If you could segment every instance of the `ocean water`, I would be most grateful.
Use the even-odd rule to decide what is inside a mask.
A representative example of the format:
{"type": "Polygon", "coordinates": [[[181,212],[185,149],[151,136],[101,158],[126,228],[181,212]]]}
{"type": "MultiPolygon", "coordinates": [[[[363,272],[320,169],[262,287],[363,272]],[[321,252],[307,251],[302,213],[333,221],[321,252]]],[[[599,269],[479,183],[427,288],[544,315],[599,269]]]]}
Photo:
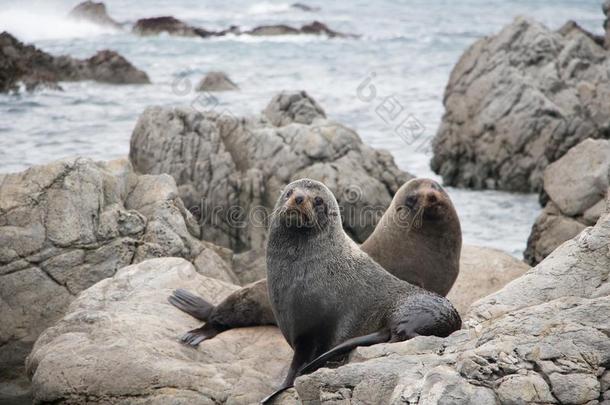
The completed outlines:
{"type": "MultiPolygon", "coordinates": [[[[282,90],[306,90],[322,105],[329,117],[356,130],[368,145],[390,150],[401,168],[419,176],[438,178],[429,168],[429,141],[434,136],[443,112],[442,96],[450,71],[464,50],[477,39],[496,32],[518,15],[525,15],[556,29],[570,18],[593,32],[602,33],[601,1],[573,0],[480,0],[344,1],[326,2],[315,0],[301,1],[322,10],[314,13],[291,9],[291,1],[195,0],[105,0],[111,17],[128,24],[142,17],[171,15],[207,29],[220,29],[234,24],[245,27],[282,22],[296,27],[317,19],[335,30],[362,35],[359,39],[331,39],[313,36],[288,36],[261,38],[244,36],[209,39],[163,36],[142,38],[131,34],[67,19],[66,14],[79,0],[12,1],[0,0],[0,28],[50,53],[87,57],[102,49],[114,49],[149,74],[153,84],[141,86],[117,86],[90,82],[62,83],[63,92],[47,90],[31,94],[0,95],[0,172],[12,172],[67,156],[81,155],[104,160],[124,156],[128,153],[130,136],[138,116],[149,105],[181,106],[222,111],[237,115],[255,114],[262,110],[274,94],[282,90]],[[241,87],[239,92],[217,93],[213,104],[192,89],[209,70],[223,70],[241,87]],[[391,119],[382,112],[390,106],[401,113],[391,119]],[[408,128],[407,136],[396,127],[408,128]]],[[[465,242],[498,248],[521,258],[532,223],[540,209],[536,196],[492,191],[479,192],[450,188],[449,192],[461,218],[465,242]]]]}

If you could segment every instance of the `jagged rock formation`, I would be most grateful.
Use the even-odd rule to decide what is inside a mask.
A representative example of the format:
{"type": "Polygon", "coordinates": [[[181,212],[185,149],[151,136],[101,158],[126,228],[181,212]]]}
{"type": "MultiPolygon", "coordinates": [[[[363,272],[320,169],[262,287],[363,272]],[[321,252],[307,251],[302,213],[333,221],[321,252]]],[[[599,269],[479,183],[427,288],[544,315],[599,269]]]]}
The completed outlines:
{"type": "Polygon", "coordinates": [[[570,148],[587,138],[610,138],[610,82],[606,76],[610,66],[609,54],[587,33],[580,29],[563,29],[559,32],[552,31],[541,24],[525,18],[518,18],[496,35],[478,40],[466,51],[452,71],[444,96],[445,113],[433,144],[434,155],[431,164],[433,170],[441,175],[446,184],[459,187],[534,192],[542,190],[542,174],[547,165],[563,156],[570,148]]]}
{"type": "MultiPolygon", "coordinates": [[[[266,218],[270,213],[282,187],[297,178],[310,177],[323,181],[335,193],[342,208],[345,229],[356,240],[362,242],[374,228],[379,215],[385,211],[395,191],[412,176],[398,169],[389,153],[375,150],[365,145],[354,131],[326,119],[323,110],[304,92],[278,94],[270,103],[261,116],[252,118],[237,118],[229,112],[200,112],[190,109],[148,108],[139,119],[131,139],[130,158],[136,169],[143,173],[168,173],[176,179],[180,194],[187,207],[198,210],[202,219],[202,237],[242,253],[251,249],[259,251],[264,247],[266,218]]],[[[255,279],[265,277],[263,272],[255,279]]]]}
{"type": "Polygon", "coordinates": [[[222,249],[198,240],[199,227],[178,197],[174,179],[167,175],[136,175],[126,160],[97,163],[87,159],[70,159],[31,168],[21,173],[0,174],[0,309],[0,379],[6,381],[20,376],[25,358],[38,335],[61,317],[68,306],[78,293],[105,278],[110,277],[120,268],[152,257],[165,256],[180,256],[196,262],[206,262],[199,271],[232,282],[236,281],[222,249]]]}
{"type": "Polygon", "coordinates": [[[610,190],[610,141],[587,139],[568,151],[563,157],[547,167],[544,173],[544,190],[549,199],[544,209],[537,219],[533,226],[524,255],[527,262],[534,265],[542,260],[561,244],[577,235],[587,226],[595,224],[603,212],[605,204],[604,197],[610,190]]]}
{"type": "Polygon", "coordinates": [[[42,84],[55,84],[59,81],[71,81],[92,80],[106,83],[119,84],[140,84],[151,83],[146,73],[136,68],[128,61],[116,52],[108,50],[100,51],[88,59],[77,59],[66,56],[53,56],[30,45],[25,45],[7,32],[2,32],[0,36],[0,92],[6,92],[16,90],[19,82],[23,82],[29,91],[42,84]]]}
{"type": "Polygon", "coordinates": [[[239,90],[239,88],[224,72],[216,71],[211,71],[205,76],[197,86],[196,91],[228,91],[239,90]]]}
{"type": "Polygon", "coordinates": [[[120,24],[108,15],[105,4],[101,2],[96,2],[89,0],[87,0],[75,6],[69,13],[69,17],[79,20],[85,20],[99,25],[112,27],[113,28],[121,28],[120,24]]]}

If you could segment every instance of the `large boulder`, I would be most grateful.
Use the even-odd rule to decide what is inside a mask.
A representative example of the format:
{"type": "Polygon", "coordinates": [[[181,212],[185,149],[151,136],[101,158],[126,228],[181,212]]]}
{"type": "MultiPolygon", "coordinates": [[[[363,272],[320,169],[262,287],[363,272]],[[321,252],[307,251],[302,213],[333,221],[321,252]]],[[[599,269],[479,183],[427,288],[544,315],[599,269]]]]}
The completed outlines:
{"type": "Polygon", "coordinates": [[[23,361],[39,334],[61,317],[72,300],[83,290],[103,279],[114,275],[117,269],[152,257],[167,256],[180,256],[199,264],[201,273],[212,275],[228,281],[237,281],[230,268],[230,259],[223,257],[223,249],[199,241],[199,226],[179,199],[174,179],[167,175],[136,175],[126,159],[101,164],[87,159],[76,158],[34,167],[20,173],[0,175],[0,309],[0,379],[18,378],[23,368],[23,361]]]}
{"type": "Polygon", "coordinates": [[[187,206],[199,211],[202,225],[202,237],[237,251],[260,250],[264,247],[266,221],[282,188],[291,181],[303,177],[311,177],[326,183],[337,197],[341,207],[346,231],[357,241],[362,242],[374,228],[379,216],[385,211],[397,189],[412,176],[398,169],[389,153],[372,149],[363,143],[357,133],[344,126],[326,119],[323,110],[304,92],[282,94],[274,98],[261,117],[238,118],[226,111],[200,112],[192,109],[149,107],[140,117],[131,137],[130,160],[138,171],[151,174],[168,173],[176,179],[181,197],[187,206]]]}
{"type": "Polygon", "coordinates": [[[506,253],[496,249],[470,245],[463,245],[461,250],[460,265],[460,272],[447,297],[463,317],[467,313],[472,303],[499,290],[511,281],[523,275],[531,267],[523,262],[506,253]]]}
{"type": "Polygon", "coordinates": [[[104,280],[80,294],[70,306],[65,317],[41,335],[27,361],[27,370],[32,379],[34,403],[68,403],[73,404],[106,403],[155,404],[179,403],[184,404],[250,404],[255,403],[274,390],[286,371],[292,351],[276,327],[241,328],[225,332],[195,349],[181,344],[178,338],[181,333],[199,326],[200,322],[167,303],[167,297],[175,288],[187,288],[216,304],[238,287],[200,275],[188,261],[176,258],[160,258],[146,261],[120,270],[111,278],[104,280]]]}
{"type": "Polygon", "coordinates": [[[533,265],[537,264],[562,243],[572,238],[582,231],[586,226],[595,224],[604,209],[604,197],[610,190],[610,140],[600,140],[586,139],[566,153],[563,157],[549,165],[544,172],[544,190],[549,199],[544,209],[534,223],[524,255],[527,262],[533,265]]]}
{"type": "Polygon", "coordinates": [[[334,369],[324,368],[296,380],[296,390],[303,403],[337,403],[490,404],[597,404],[610,397],[610,341],[608,334],[610,327],[610,212],[595,225],[560,247],[541,263],[497,292],[474,303],[464,320],[465,328],[444,339],[433,337],[419,337],[406,342],[358,348],[352,352],[347,365],[334,369]]]}
{"type": "Polygon", "coordinates": [[[460,187],[530,192],[542,190],[544,169],[562,156],[572,147],[587,138],[610,138],[610,82],[606,76],[610,66],[609,54],[587,33],[580,29],[566,29],[557,33],[537,22],[524,18],[518,18],[496,35],[478,40],[466,51],[452,71],[444,96],[445,113],[433,144],[432,169],[443,177],[445,184],[460,187]]]}
{"type": "Polygon", "coordinates": [[[211,71],[204,77],[198,85],[196,91],[227,91],[238,90],[239,88],[224,72],[216,71],[211,71]]]}
{"type": "Polygon", "coordinates": [[[114,51],[106,50],[100,51],[88,59],[77,59],[67,56],[53,56],[30,45],[25,45],[7,32],[2,32],[0,36],[0,92],[6,92],[16,90],[19,82],[23,82],[28,90],[34,89],[42,83],[56,83],[60,81],[71,81],[92,80],[106,83],[119,84],[140,84],[151,83],[146,73],[138,69],[123,57],[114,51]]]}
{"type": "Polygon", "coordinates": [[[112,27],[113,28],[119,28],[122,26],[108,15],[105,4],[101,2],[95,2],[91,0],[87,0],[78,4],[69,13],[69,17],[78,20],[85,20],[99,25],[112,27]]]}

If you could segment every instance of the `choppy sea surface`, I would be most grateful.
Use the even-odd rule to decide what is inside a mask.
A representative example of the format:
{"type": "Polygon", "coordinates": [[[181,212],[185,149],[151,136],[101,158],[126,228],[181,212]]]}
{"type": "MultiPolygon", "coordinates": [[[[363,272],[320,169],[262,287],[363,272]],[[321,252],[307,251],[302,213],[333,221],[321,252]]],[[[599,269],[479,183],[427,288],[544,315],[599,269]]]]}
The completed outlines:
{"type": "MultiPolygon", "coordinates": [[[[483,0],[341,1],[301,0],[304,4],[321,7],[318,12],[304,12],[290,7],[292,1],[194,0],[105,0],[109,14],[120,22],[128,24],[144,17],[171,15],[203,28],[218,29],[234,25],[245,27],[283,23],[296,26],[318,19],[338,31],[362,35],[359,39],[332,39],[314,36],[187,38],[167,36],[143,37],[66,19],[66,14],[79,0],[10,1],[0,0],[0,29],[53,54],[68,54],[75,57],[88,57],[102,49],[115,49],[151,77],[152,85],[117,86],[90,82],[62,83],[63,92],[48,90],[31,94],[0,95],[0,172],[12,172],[67,156],[81,155],[103,160],[124,156],[128,153],[130,135],[140,113],[149,105],[188,106],[217,109],[237,115],[255,114],[262,110],[274,94],[281,90],[306,90],[323,106],[329,117],[356,130],[368,145],[390,150],[401,168],[419,176],[438,178],[429,168],[430,153],[427,146],[437,129],[443,112],[442,97],[451,70],[464,50],[478,38],[495,33],[517,16],[525,15],[556,29],[570,18],[593,32],[602,33],[601,1],[573,0],[483,0]],[[242,88],[237,92],[216,93],[217,103],[212,104],[192,89],[209,70],[223,70],[242,88]],[[402,112],[392,120],[382,113],[386,102],[402,112]],[[396,129],[404,121],[418,140],[403,137],[396,129]]],[[[465,243],[495,247],[521,258],[532,223],[540,209],[536,196],[489,191],[470,191],[450,188],[449,192],[461,217],[465,243]]]]}

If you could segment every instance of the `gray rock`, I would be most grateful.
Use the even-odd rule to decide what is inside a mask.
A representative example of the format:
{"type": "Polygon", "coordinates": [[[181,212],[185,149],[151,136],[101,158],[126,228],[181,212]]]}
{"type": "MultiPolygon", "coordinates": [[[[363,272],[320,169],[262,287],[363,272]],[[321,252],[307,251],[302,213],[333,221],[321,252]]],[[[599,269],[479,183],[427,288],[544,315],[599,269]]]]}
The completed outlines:
{"type": "Polygon", "coordinates": [[[497,393],[501,404],[512,405],[524,405],[534,403],[555,403],[557,402],[551,393],[548,385],[541,375],[532,371],[528,371],[523,374],[512,374],[499,379],[497,383],[498,384],[497,393]]]}
{"type": "Polygon", "coordinates": [[[102,279],[113,276],[118,269],[151,257],[164,256],[181,256],[193,261],[206,257],[205,273],[231,279],[232,270],[214,251],[213,245],[200,242],[198,238],[199,228],[178,197],[174,179],[167,175],[136,175],[126,159],[102,163],[97,163],[87,159],[76,158],[33,167],[23,172],[3,175],[0,181],[0,309],[0,378],[18,378],[25,357],[38,335],[62,316],[70,303],[79,293],[102,279]]]}
{"type": "Polygon", "coordinates": [[[287,25],[281,24],[271,25],[258,26],[250,30],[243,32],[246,34],[256,36],[266,36],[289,35],[295,35],[300,33],[299,29],[287,25]]]}
{"type": "Polygon", "coordinates": [[[212,71],[207,74],[201,81],[198,85],[196,91],[227,91],[238,90],[239,88],[225,73],[217,71],[212,71]]]}
{"type": "Polygon", "coordinates": [[[296,35],[303,34],[324,35],[330,38],[338,37],[343,38],[357,38],[358,35],[342,33],[331,29],[325,24],[318,21],[314,21],[299,28],[292,27],[284,24],[269,25],[259,26],[243,32],[243,34],[258,36],[296,35]]]}
{"type": "Polygon", "coordinates": [[[602,213],[605,205],[604,198],[610,187],[610,141],[586,139],[568,151],[563,157],[549,165],[544,171],[544,190],[550,200],[533,225],[524,256],[527,262],[533,265],[537,264],[563,242],[572,238],[582,231],[586,225],[591,225],[595,223],[602,213]]]}
{"type": "Polygon", "coordinates": [[[610,183],[610,140],[600,140],[586,139],[571,149],[560,159],[549,165],[544,173],[544,190],[565,216],[577,216],[604,198],[610,183]]]}
{"type": "Polygon", "coordinates": [[[462,245],[460,261],[460,272],[447,297],[456,308],[461,315],[465,315],[473,302],[499,290],[511,281],[523,275],[531,267],[504,252],[495,249],[470,245],[462,245]]]}
{"type": "Polygon", "coordinates": [[[120,24],[110,17],[107,12],[105,4],[101,2],[96,2],[89,0],[87,0],[75,6],[69,13],[69,17],[76,19],[89,21],[99,25],[108,26],[115,28],[121,28],[120,24]]]}
{"type": "Polygon", "coordinates": [[[306,24],[301,27],[300,32],[304,34],[326,35],[330,38],[338,37],[341,38],[357,38],[359,35],[342,33],[331,29],[325,24],[318,21],[313,21],[312,23],[306,24]]]}
{"type": "Polygon", "coordinates": [[[573,146],[588,138],[608,138],[610,123],[610,83],[606,78],[610,63],[609,54],[582,30],[572,29],[562,34],[529,19],[519,18],[495,35],[478,40],[462,56],[452,72],[444,96],[445,113],[433,144],[432,169],[441,175],[447,185],[480,189],[499,189],[513,191],[540,191],[543,185],[542,176],[546,166],[560,158],[573,146]]]}
{"type": "Polygon", "coordinates": [[[528,238],[527,246],[524,252],[524,260],[531,265],[535,265],[540,262],[559,246],[563,243],[579,234],[582,230],[586,228],[586,225],[573,218],[563,216],[556,206],[551,200],[546,206],[533,224],[531,232],[528,238]]]}
{"type": "Polygon", "coordinates": [[[600,394],[600,384],[595,375],[587,374],[577,374],[579,373],[570,374],[552,373],[549,377],[553,389],[553,393],[562,404],[583,404],[598,398],[600,394]]]}
{"type": "Polygon", "coordinates": [[[208,37],[218,34],[215,32],[206,30],[202,28],[192,26],[172,16],[161,16],[159,17],[145,18],[137,20],[132,29],[133,33],[144,36],[158,35],[162,33],[166,33],[170,35],[193,37],[197,36],[202,37],[208,37]]]}
{"type": "Polygon", "coordinates": [[[475,303],[471,307],[469,318],[478,319],[477,323],[489,320],[503,314],[522,308],[533,306],[563,297],[581,297],[585,298],[602,297],[608,295],[607,287],[610,270],[610,216],[607,212],[598,222],[595,227],[586,228],[576,237],[562,244],[533,269],[510,283],[501,290],[475,303]]]}
{"type": "Polygon", "coordinates": [[[65,317],[41,335],[27,360],[27,370],[32,379],[34,402],[84,404],[95,402],[114,403],[149,404],[179,403],[184,404],[253,404],[273,390],[285,371],[292,351],[276,327],[241,328],[228,331],[194,349],[185,346],[178,341],[180,334],[199,325],[198,321],[167,303],[167,297],[175,288],[187,288],[216,304],[238,287],[200,275],[188,261],[177,258],[158,258],[120,269],[112,278],[105,279],[82,293],[70,306],[65,317]]]}
{"type": "Polygon", "coordinates": [[[566,36],[571,35],[573,31],[584,34],[587,36],[600,46],[603,47],[604,45],[604,37],[592,33],[586,30],[573,20],[568,20],[558,31],[561,35],[566,36]]]}
{"type": "Polygon", "coordinates": [[[326,114],[320,105],[304,91],[299,92],[282,92],[274,96],[263,112],[263,113],[274,126],[281,127],[292,123],[311,124],[318,118],[322,119],[326,118],[326,114]]]}
{"type": "MultiPolygon", "coordinates": [[[[604,211],[606,203],[604,199],[601,199],[595,204],[583,213],[583,220],[585,224],[590,225],[594,225],[599,218],[600,218],[604,211]]],[[[610,187],[609,190],[610,192],[610,187]]]]}
{"type": "Polygon", "coordinates": [[[115,84],[144,84],[151,83],[146,73],[138,69],[123,57],[114,51],[106,50],[99,51],[93,56],[87,59],[77,59],[67,56],[53,56],[30,45],[25,45],[7,32],[2,32],[0,36],[0,92],[17,91],[19,82],[23,82],[27,89],[31,90],[42,87],[57,87],[57,81],[73,81],[92,80],[100,82],[115,84]]]}
{"type": "MultiPolygon", "coordinates": [[[[358,241],[363,241],[374,228],[380,214],[387,208],[395,191],[412,176],[398,169],[389,153],[375,150],[365,145],[353,130],[326,119],[322,110],[306,93],[283,93],[275,97],[260,117],[239,118],[225,112],[200,112],[190,109],[148,108],[139,119],[131,138],[130,159],[138,172],[156,174],[167,173],[175,178],[180,195],[186,206],[197,212],[202,219],[202,238],[232,249],[238,254],[254,249],[257,253],[264,249],[266,220],[281,189],[292,180],[307,176],[325,182],[336,195],[343,211],[345,230],[358,241]]],[[[255,281],[239,277],[242,282],[255,281]]]]}
{"type": "Polygon", "coordinates": [[[151,82],[146,73],[136,68],[126,59],[115,51],[107,50],[103,50],[98,52],[93,56],[84,60],[75,60],[74,62],[64,65],[65,59],[60,59],[59,66],[60,71],[64,71],[61,80],[69,81],[86,80],[94,80],[100,82],[114,84],[147,84],[151,82]],[[74,66],[69,71],[66,66],[74,66]]]}

